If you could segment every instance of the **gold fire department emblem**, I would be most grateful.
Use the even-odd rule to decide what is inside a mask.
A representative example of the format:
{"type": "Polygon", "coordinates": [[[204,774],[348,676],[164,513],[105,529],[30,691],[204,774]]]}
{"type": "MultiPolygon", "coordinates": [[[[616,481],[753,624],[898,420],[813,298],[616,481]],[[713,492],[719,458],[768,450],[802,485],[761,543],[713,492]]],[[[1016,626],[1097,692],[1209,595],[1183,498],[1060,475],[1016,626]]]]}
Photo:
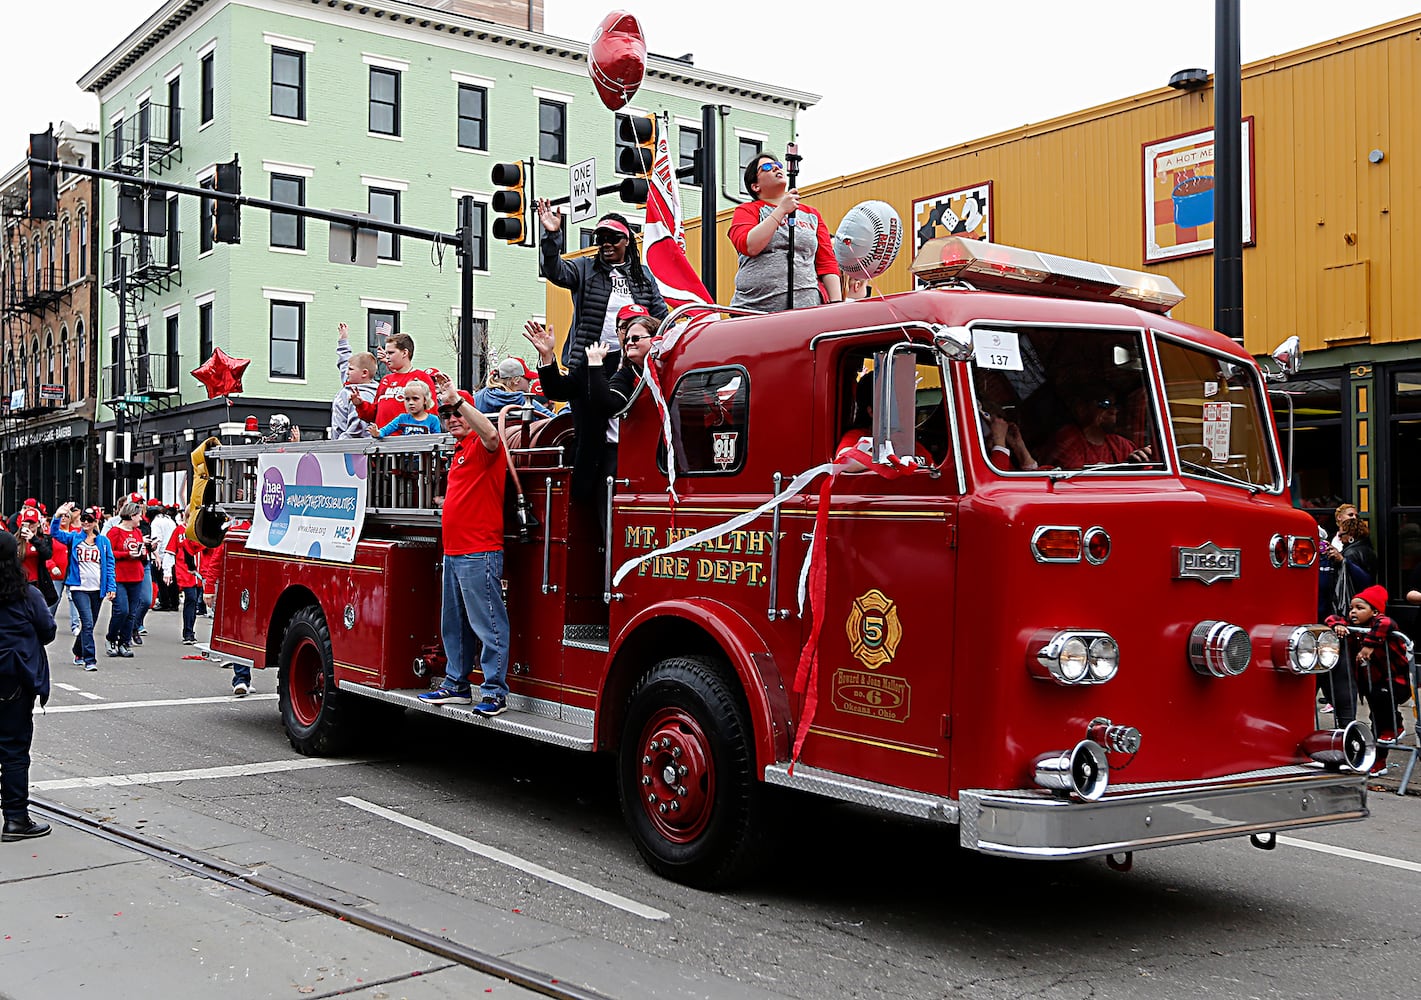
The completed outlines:
{"type": "Polygon", "coordinates": [[[902,635],[902,630],[895,604],[877,589],[872,589],[855,600],[845,624],[852,654],[871,670],[892,662],[902,635]]]}

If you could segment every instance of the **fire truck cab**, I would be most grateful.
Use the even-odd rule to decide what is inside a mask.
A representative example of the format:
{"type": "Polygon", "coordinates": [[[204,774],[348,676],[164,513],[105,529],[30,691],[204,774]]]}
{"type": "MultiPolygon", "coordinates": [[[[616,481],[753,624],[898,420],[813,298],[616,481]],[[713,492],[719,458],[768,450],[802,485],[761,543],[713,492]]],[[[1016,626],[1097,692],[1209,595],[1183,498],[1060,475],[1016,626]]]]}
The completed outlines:
{"type": "MultiPolygon", "coordinates": [[[[441,673],[437,494],[448,438],[284,445],[288,451],[341,450],[369,458],[370,489],[365,531],[349,564],[252,549],[233,532],[218,592],[211,656],[277,668],[282,717],[293,746],[305,753],[339,753],[381,706],[415,709],[577,750],[614,753],[626,822],[645,860],[664,876],[695,885],[719,885],[746,872],[764,843],[772,786],[785,786],[945,824],[969,850],[1018,858],[1128,857],[1135,850],[1249,834],[1263,847],[1277,831],[1362,819],[1375,740],[1361,723],[1336,731],[1316,727],[1314,676],[1338,662],[1338,639],[1315,622],[1318,535],[1310,516],[1292,508],[1265,372],[1237,343],[1166,315],[1182,297],[1166,278],[952,238],[927,243],[913,265],[921,289],[869,300],[773,314],[674,316],[620,425],[617,472],[601,512],[570,501],[566,418],[513,428],[504,579],[511,625],[510,712],[495,719],[415,700],[441,673]]],[[[223,509],[251,517],[262,448],[211,449],[223,509]]]]}

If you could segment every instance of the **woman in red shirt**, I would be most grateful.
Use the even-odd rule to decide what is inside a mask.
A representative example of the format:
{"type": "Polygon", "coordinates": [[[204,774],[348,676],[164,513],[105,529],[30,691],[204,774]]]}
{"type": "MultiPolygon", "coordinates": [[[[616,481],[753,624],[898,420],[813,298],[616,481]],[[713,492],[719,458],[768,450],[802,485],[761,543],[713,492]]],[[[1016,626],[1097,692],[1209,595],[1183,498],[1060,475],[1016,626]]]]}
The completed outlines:
{"type": "Polygon", "coordinates": [[[129,501],[120,506],[119,523],[106,533],[114,554],[117,592],[106,637],[108,656],[132,658],[133,654],[131,647],[132,632],[138,611],[141,607],[144,566],[145,538],[135,522],[142,512],[138,504],[129,501]]]}

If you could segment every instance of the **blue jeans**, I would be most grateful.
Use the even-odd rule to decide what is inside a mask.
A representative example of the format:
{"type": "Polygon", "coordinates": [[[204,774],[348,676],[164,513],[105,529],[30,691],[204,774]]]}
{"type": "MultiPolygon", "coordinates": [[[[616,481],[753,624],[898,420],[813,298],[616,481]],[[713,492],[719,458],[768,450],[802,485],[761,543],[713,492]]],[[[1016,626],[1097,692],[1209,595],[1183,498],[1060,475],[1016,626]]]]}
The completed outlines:
{"type": "Polygon", "coordinates": [[[135,622],[140,608],[142,581],[132,582],[119,581],[116,586],[116,594],[106,637],[107,641],[126,646],[130,645],[135,622]]]}
{"type": "Polygon", "coordinates": [[[70,589],[69,593],[80,624],[80,630],[76,640],[77,656],[87,664],[97,663],[94,635],[95,624],[104,596],[97,591],[86,591],[70,589]]]}
{"type": "Polygon", "coordinates": [[[232,686],[235,688],[238,683],[245,684],[249,689],[252,685],[252,681],[251,666],[246,663],[232,661],[231,665],[233,669],[233,677],[232,686]]]}
{"type": "Polygon", "coordinates": [[[132,633],[137,634],[144,624],[146,616],[152,605],[153,599],[153,588],[152,565],[151,561],[144,563],[144,575],[141,585],[141,591],[139,596],[140,604],[135,613],[132,628],[132,633]]]}
{"type": "Polygon", "coordinates": [[[182,588],[183,598],[182,614],[183,618],[183,639],[195,638],[195,622],[197,614],[197,607],[201,592],[198,586],[182,588]]]}
{"type": "Polygon", "coordinates": [[[447,658],[446,683],[461,690],[468,689],[475,641],[480,643],[479,666],[483,676],[482,695],[503,698],[509,693],[506,679],[509,637],[509,622],[501,591],[503,551],[496,551],[444,557],[441,626],[444,647],[447,658]]]}

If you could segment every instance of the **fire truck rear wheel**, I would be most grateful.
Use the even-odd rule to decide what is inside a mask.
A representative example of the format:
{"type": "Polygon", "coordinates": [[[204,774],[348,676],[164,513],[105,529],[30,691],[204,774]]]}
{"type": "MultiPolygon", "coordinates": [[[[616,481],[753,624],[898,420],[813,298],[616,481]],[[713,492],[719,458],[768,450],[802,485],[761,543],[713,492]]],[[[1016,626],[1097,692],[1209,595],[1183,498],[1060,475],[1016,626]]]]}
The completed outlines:
{"type": "Polygon", "coordinates": [[[347,706],[336,688],[330,635],[326,619],[318,607],[308,606],[297,611],[289,621],[280,647],[278,685],[280,712],[290,743],[298,752],[310,756],[321,756],[339,753],[348,743],[347,706]]]}
{"type": "Polygon", "coordinates": [[[705,888],[727,885],[749,874],[759,860],[759,827],[763,805],[754,772],[753,728],[726,666],[702,658],[676,657],[660,661],[637,682],[632,691],[620,749],[619,786],[624,815],[640,853],[652,869],[675,882],[705,888]]]}

